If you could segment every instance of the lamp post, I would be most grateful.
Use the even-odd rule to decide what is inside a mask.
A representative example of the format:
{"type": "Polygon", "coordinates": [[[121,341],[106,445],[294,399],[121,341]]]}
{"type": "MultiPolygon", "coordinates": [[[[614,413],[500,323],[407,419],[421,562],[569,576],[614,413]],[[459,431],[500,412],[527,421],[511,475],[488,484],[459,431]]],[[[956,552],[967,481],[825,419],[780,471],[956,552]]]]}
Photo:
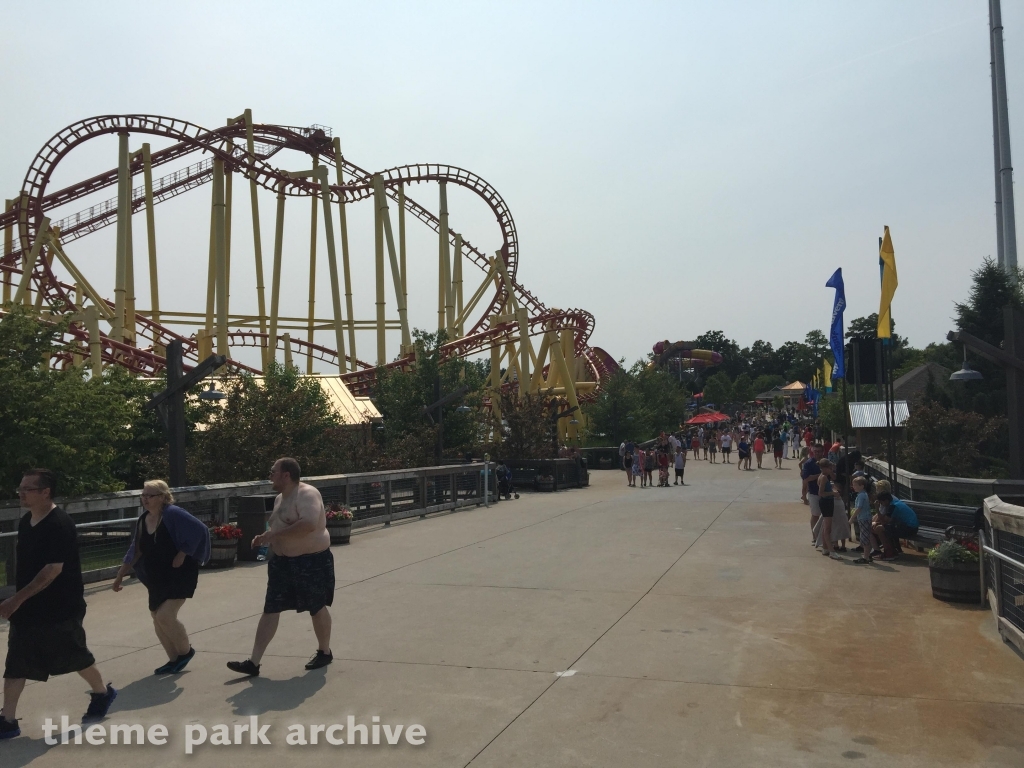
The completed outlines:
{"type": "MultiPolygon", "coordinates": [[[[435,446],[435,464],[439,466],[442,462],[443,450],[443,408],[450,403],[462,398],[471,388],[467,385],[463,385],[451,393],[442,397],[441,393],[440,373],[435,377],[434,392],[435,402],[424,407],[421,413],[427,417],[432,424],[436,423],[438,428],[435,446]],[[436,421],[432,415],[436,410],[436,421]]],[[[472,410],[467,406],[461,405],[455,410],[461,414],[472,410]]]]}
{"type": "MultiPolygon", "coordinates": [[[[212,354],[186,375],[183,375],[183,356],[182,341],[178,339],[168,343],[166,353],[168,386],[148,401],[146,408],[155,408],[167,432],[169,448],[169,464],[170,486],[181,487],[186,485],[185,435],[184,404],[185,395],[190,389],[201,382],[206,375],[225,365],[227,358],[222,355],[212,354]]],[[[210,392],[221,397],[209,397],[203,399],[221,399],[224,395],[213,391],[212,386],[210,392]]]]}

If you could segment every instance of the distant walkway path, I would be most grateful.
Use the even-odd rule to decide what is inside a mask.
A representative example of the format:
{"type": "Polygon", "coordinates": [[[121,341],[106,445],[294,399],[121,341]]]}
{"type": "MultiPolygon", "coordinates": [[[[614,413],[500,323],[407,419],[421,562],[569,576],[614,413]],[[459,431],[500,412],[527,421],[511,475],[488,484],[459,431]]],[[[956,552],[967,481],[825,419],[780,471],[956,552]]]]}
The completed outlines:
{"type": "MultiPolygon", "coordinates": [[[[202,576],[197,595],[181,613],[199,653],[184,675],[155,679],[151,671],[165,659],[149,624],[144,588],[134,583],[119,595],[100,587],[89,590],[86,630],[103,670],[122,690],[107,723],[165,723],[172,734],[166,747],[47,747],[42,740],[42,718],[81,714],[82,682],[74,675],[27,687],[20,706],[26,738],[0,743],[0,767],[98,766],[152,760],[162,765],[276,767],[297,759],[317,765],[452,766],[637,766],[1024,766],[1024,663],[994,633],[990,613],[933,600],[923,557],[867,567],[828,561],[811,547],[806,507],[800,505],[796,469],[753,472],[689,461],[686,487],[629,489],[621,472],[593,472],[591,488],[544,495],[524,494],[520,500],[354,535],[350,546],[335,548],[338,585],[333,611],[335,664],[314,674],[301,669],[315,647],[308,619],[285,615],[258,679],[235,680],[223,663],[248,655],[263,597],[266,573],[260,563],[202,576]],[[344,723],[350,714],[361,722],[422,723],[428,734],[425,746],[285,746],[287,727],[294,723],[344,723]],[[269,724],[272,746],[199,747],[191,757],[183,754],[185,724],[248,723],[250,714],[269,724]]],[[[7,624],[0,622],[0,639],[6,647],[7,624]]]]}

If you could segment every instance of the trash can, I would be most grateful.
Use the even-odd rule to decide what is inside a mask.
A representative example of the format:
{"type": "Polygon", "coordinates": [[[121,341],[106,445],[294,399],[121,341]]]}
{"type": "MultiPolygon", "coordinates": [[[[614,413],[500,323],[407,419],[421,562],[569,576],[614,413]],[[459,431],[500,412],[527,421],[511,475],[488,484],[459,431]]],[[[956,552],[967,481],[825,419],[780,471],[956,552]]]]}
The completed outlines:
{"type": "Polygon", "coordinates": [[[272,494],[262,494],[240,498],[237,516],[237,524],[242,532],[242,537],[238,544],[238,561],[256,561],[258,552],[251,548],[250,544],[253,538],[266,530],[270,512],[273,510],[273,506],[276,495],[272,494]]]}

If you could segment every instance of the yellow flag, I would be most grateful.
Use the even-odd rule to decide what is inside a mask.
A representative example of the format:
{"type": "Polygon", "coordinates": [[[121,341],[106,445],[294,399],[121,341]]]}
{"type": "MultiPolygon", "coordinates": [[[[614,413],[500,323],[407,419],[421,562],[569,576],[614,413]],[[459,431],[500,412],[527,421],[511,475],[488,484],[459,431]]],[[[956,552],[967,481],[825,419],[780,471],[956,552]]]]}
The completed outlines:
{"type": "Polygon", "coordinates": [[[879,256],[879,262],[881,282],[881,296],[878,317],[877,337],[881,339],[890,339],[891,315],[891,303],[898,285],[895,257],[888,226],[886,225],[879,256]]]}
{"type": "Polygon", "coordinates": [[[832,383],[832,367],[827,359],[823,359],[823,370],[824,384],[825,388],[830,388],[832,383]]]}

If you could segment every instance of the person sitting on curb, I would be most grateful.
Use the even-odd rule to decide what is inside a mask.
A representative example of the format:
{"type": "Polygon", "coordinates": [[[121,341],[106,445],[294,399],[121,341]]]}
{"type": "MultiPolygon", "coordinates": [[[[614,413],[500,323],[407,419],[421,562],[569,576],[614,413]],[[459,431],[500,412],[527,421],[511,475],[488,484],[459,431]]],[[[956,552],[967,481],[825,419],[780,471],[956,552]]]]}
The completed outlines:
{"type": "Polygon", "coordinates": [[[883,491],[881,480],[876,485],[877,490],[878,514],[872,527],[873,532],[883,544],[883,560],[893,560],[902,553],[899,543],[900,539],[912,539],[917,536],[919,527],[917,516],[908,505],[893,496],[887,482],[883,491]]]}

